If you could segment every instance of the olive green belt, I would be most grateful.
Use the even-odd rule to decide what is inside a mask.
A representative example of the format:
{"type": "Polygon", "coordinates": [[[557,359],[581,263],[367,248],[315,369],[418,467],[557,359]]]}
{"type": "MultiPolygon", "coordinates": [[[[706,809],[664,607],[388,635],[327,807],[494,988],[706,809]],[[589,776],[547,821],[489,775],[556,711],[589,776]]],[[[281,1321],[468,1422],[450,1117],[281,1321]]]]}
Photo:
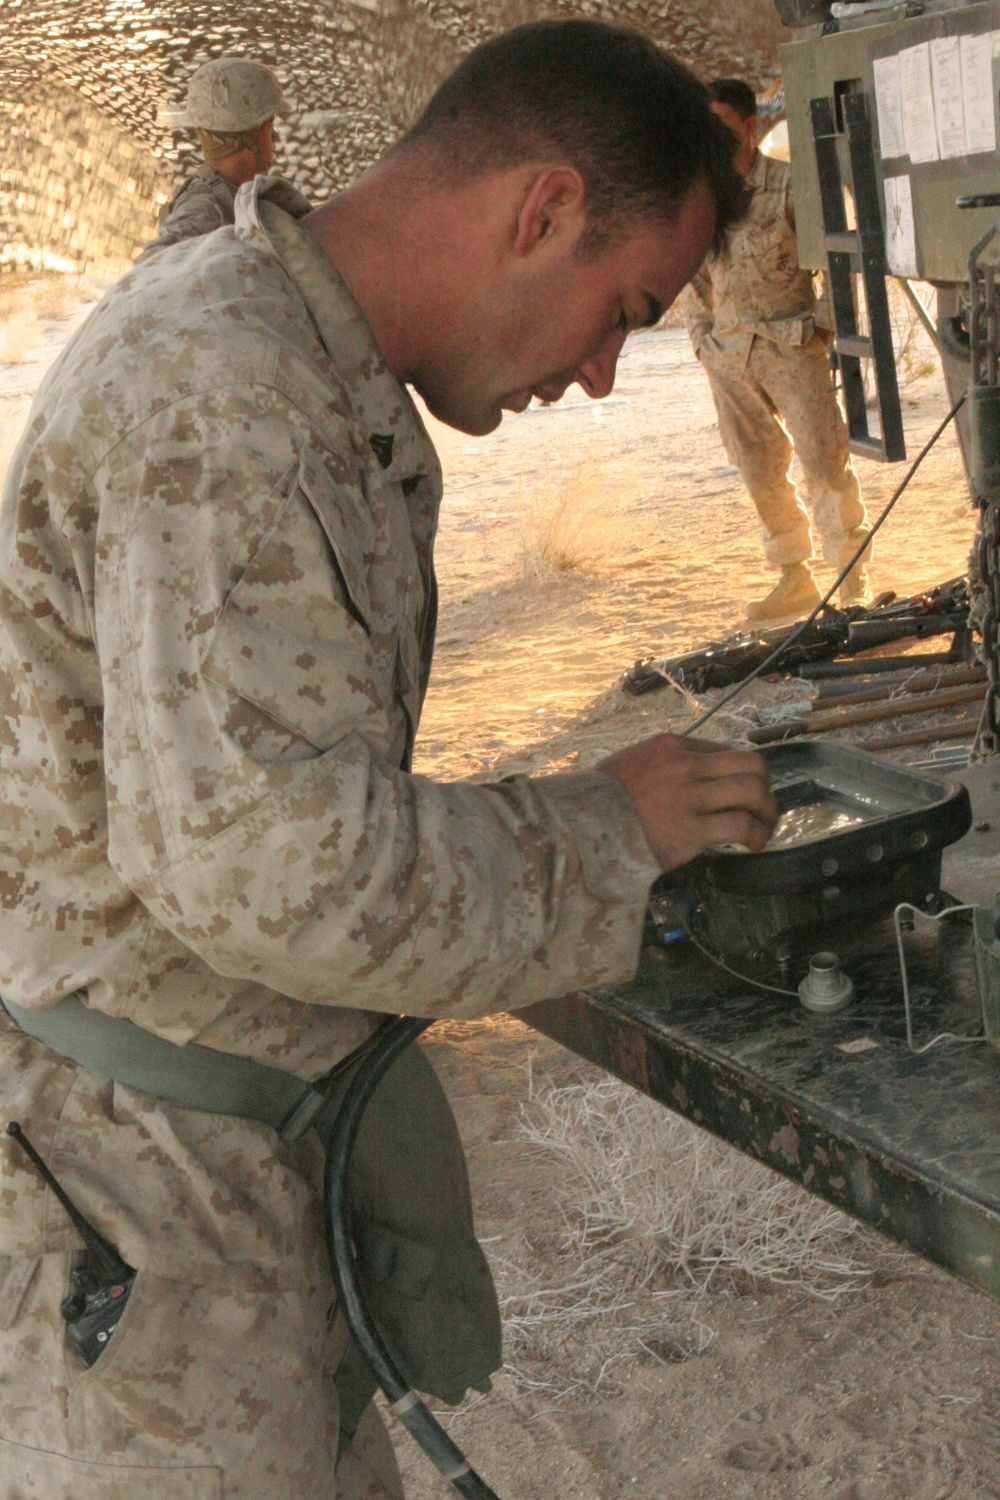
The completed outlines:
{"type": "Polygon", "coordinates": [[[287,1142],[298,1138],[315,1123],[329,1096],[323,1090],[283,1070],[193,1043],[179,1045],[146,1031],[127,1019],[113,1017],[88,1006],[74,995],[45,1008],[25,1009],[3,998],[3,1007],[23,1032],[90,1072],[180,1106],[209,1113],[256,1119],[272,1127],[287,1142]]]}
{"type": "MultiPolygon", "coordinates": [[[[410,1384],[454,1404],[471,1385],[482,1390],[502,1361],[500,1313],[488,1264],[475,1238],[467,1172],[458,1131],[445,1093],[421,1047],[411,1047],[398,1059],[368,1106],[352,1159],[349,1197],[362,1271],[386,1337],[410,1384]]],[[[71,997],[44,1008],[27,1010],[3,999],[3,1006],[23,1032],[90,1072],[189,1109],[260,1120],[291,1141],[314,1125],[325,1143],[351,1072],[369,1047],[365,1042],[315,1084],[266,1065],[192,1043],[176,1045],[71,997]]],[[[355,1345],[335,1380],[340,1393],[342,1430],[349,1434],[374,1391],[375,1382],[355,1345]]]]}

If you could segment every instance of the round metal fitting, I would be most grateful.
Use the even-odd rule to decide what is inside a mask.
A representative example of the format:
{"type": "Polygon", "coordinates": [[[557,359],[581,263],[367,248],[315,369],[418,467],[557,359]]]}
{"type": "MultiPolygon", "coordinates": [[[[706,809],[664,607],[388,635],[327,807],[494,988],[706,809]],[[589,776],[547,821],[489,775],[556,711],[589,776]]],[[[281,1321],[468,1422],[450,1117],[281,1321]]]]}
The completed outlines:
{"type": "Polygon", "coordinates": [[[810,959],[808,975],[799,983],[798,991],[801,1004],[813,1013],[829,1014],[839,1011],[850,1003],[854,994],[853,983],[841,968],[838,956],[829,950],[814,954],[810,959]]]}

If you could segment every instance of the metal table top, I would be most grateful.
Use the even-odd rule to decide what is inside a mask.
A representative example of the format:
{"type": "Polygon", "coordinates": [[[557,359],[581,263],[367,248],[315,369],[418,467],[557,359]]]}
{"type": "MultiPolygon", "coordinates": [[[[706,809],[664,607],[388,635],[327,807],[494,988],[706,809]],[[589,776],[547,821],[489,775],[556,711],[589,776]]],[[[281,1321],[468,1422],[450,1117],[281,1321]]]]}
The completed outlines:
{"type": "MultiPolygon", "coordinates": [[[[1000,1051],[989,1044],[940,1044],[921,1057],[907,1049],[899,964],[891,919],[878,920],[868,931],[827,931],[798,957],[822,946],[836,949],[857,990],[850,1008],[833,1017],[808,1013],[795,997],[759,991],[716,967],[686,940],[670,949],[646,945],[635,981],[620,988],[546,1002],[520,1014],[538,1029],[869,1224],[995,1295],[1000,1295],[1000,1051]]],[[[919,923],[906,942],[917,1044],[944,1030],[965,1034],[981,1029],[970,927],[959,917],[942,924],[919,923]]]]}

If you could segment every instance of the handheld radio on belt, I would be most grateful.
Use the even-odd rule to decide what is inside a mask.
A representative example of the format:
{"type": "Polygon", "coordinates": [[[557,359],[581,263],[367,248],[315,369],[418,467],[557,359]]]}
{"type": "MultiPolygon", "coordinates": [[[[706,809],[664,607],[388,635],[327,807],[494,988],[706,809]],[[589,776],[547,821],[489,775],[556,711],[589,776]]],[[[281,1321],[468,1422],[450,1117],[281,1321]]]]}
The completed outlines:
{"type": "MultiPolygon", "coordinates": [[[[403,1345],[396,1356],[385,1346],[364,1296],[350,1218],[348,1179],[363,1116],[384,1076],[432,1020],[400,1017],[388,1021],[315,1084],[269,1066],[192,1043],[178,1046],[127,1021],[89,1008],[78,996],[69,996],[49,1007],[27,1010],[0,996],[0,1005],[24,1032],[85,1069],[188,1108],[263,1121],[288,1142],[316,1127],[326,1148],[325,1189],[328,1246],[333,1274],[358,1354],[349,1384],[337,1392],[357,1404],[358,1418],[379,1384],[396,1414],[445,1478],[468,1500],[498,1500],[413,1389],[398,1360],[414,1365],[449,1386],[455,1381],[449,1367],[431,1371],[403,1345]]],[[[61,1304],[68,1337],[89,1366],[97,1361],[120,1320],[137,1274],[75,1206],[15,1121],[6,1127],[60,1201],[87,1247],[87,1259],[72,1271],[73,1289],[61,1304]]],[[[473,1265],[465,1255],[464,1287],[480,1305],[474,1329],[487,1348],[486,1365],[492,1358],[493,1312],[500,1321],[491,1280],[492,1307],[484,1309],[480,1250],[473,1265]]],[[[487,1374],[482,1348],[473,1355],[474,1372],[465,1367],[466,1385],[487,1374]]],[[[457,1220],[445,1228],[452,1237],[464,1231],[457,1220]]],[[[442,1178],[444,1193],[454,1198],[455,1187],[442,1178]]]]}
{"type": "Polygon", "coordinates": [[[124,1311],[137,1273],[83,1215],[69,1197],[23,1132],[18,1122],[10,1121],[6,1131],[24,1151],[64,1208],[86,1247],[87,1257],[71,1271],[73,1289],[62,1302],[61,1309],[69,1340],[79,1352],[88,1367],[93,1365],[105,1348],[124,1311]]]}

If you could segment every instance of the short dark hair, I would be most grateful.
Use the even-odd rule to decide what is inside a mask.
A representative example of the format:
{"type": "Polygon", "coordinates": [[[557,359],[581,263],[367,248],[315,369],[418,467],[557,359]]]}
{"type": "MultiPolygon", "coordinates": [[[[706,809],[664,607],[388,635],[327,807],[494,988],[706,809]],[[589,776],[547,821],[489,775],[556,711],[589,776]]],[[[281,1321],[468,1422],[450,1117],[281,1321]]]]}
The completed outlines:
{"type": "Polygon", "coordinates": [[[757,104],[755,92],[749,84],[738,78],[714,79],[708,86],[708,91],[712,101],[728,106],[738,113],[741,119],[745,121],[757,116],[757,104]]]}
{"type": "Polygon", "coordinates": [[[442,84],[396,150],[417,149],[428,153],[431,171],[457,182],[536,158],[556,157],[577,167],[587,185],[588,225],[582,248],[594,248],[637,219],[672,216],[698,180],[705,180],[714,196],[716,209],[714,244],[719,249],[728,227],[745,213],[747,198],[744,182],[733,166],[732,134],[712,112],[706,88],[685,65],[634,30],[588,20],[540,21],[512,29],[476,47],[442,84]]]}

